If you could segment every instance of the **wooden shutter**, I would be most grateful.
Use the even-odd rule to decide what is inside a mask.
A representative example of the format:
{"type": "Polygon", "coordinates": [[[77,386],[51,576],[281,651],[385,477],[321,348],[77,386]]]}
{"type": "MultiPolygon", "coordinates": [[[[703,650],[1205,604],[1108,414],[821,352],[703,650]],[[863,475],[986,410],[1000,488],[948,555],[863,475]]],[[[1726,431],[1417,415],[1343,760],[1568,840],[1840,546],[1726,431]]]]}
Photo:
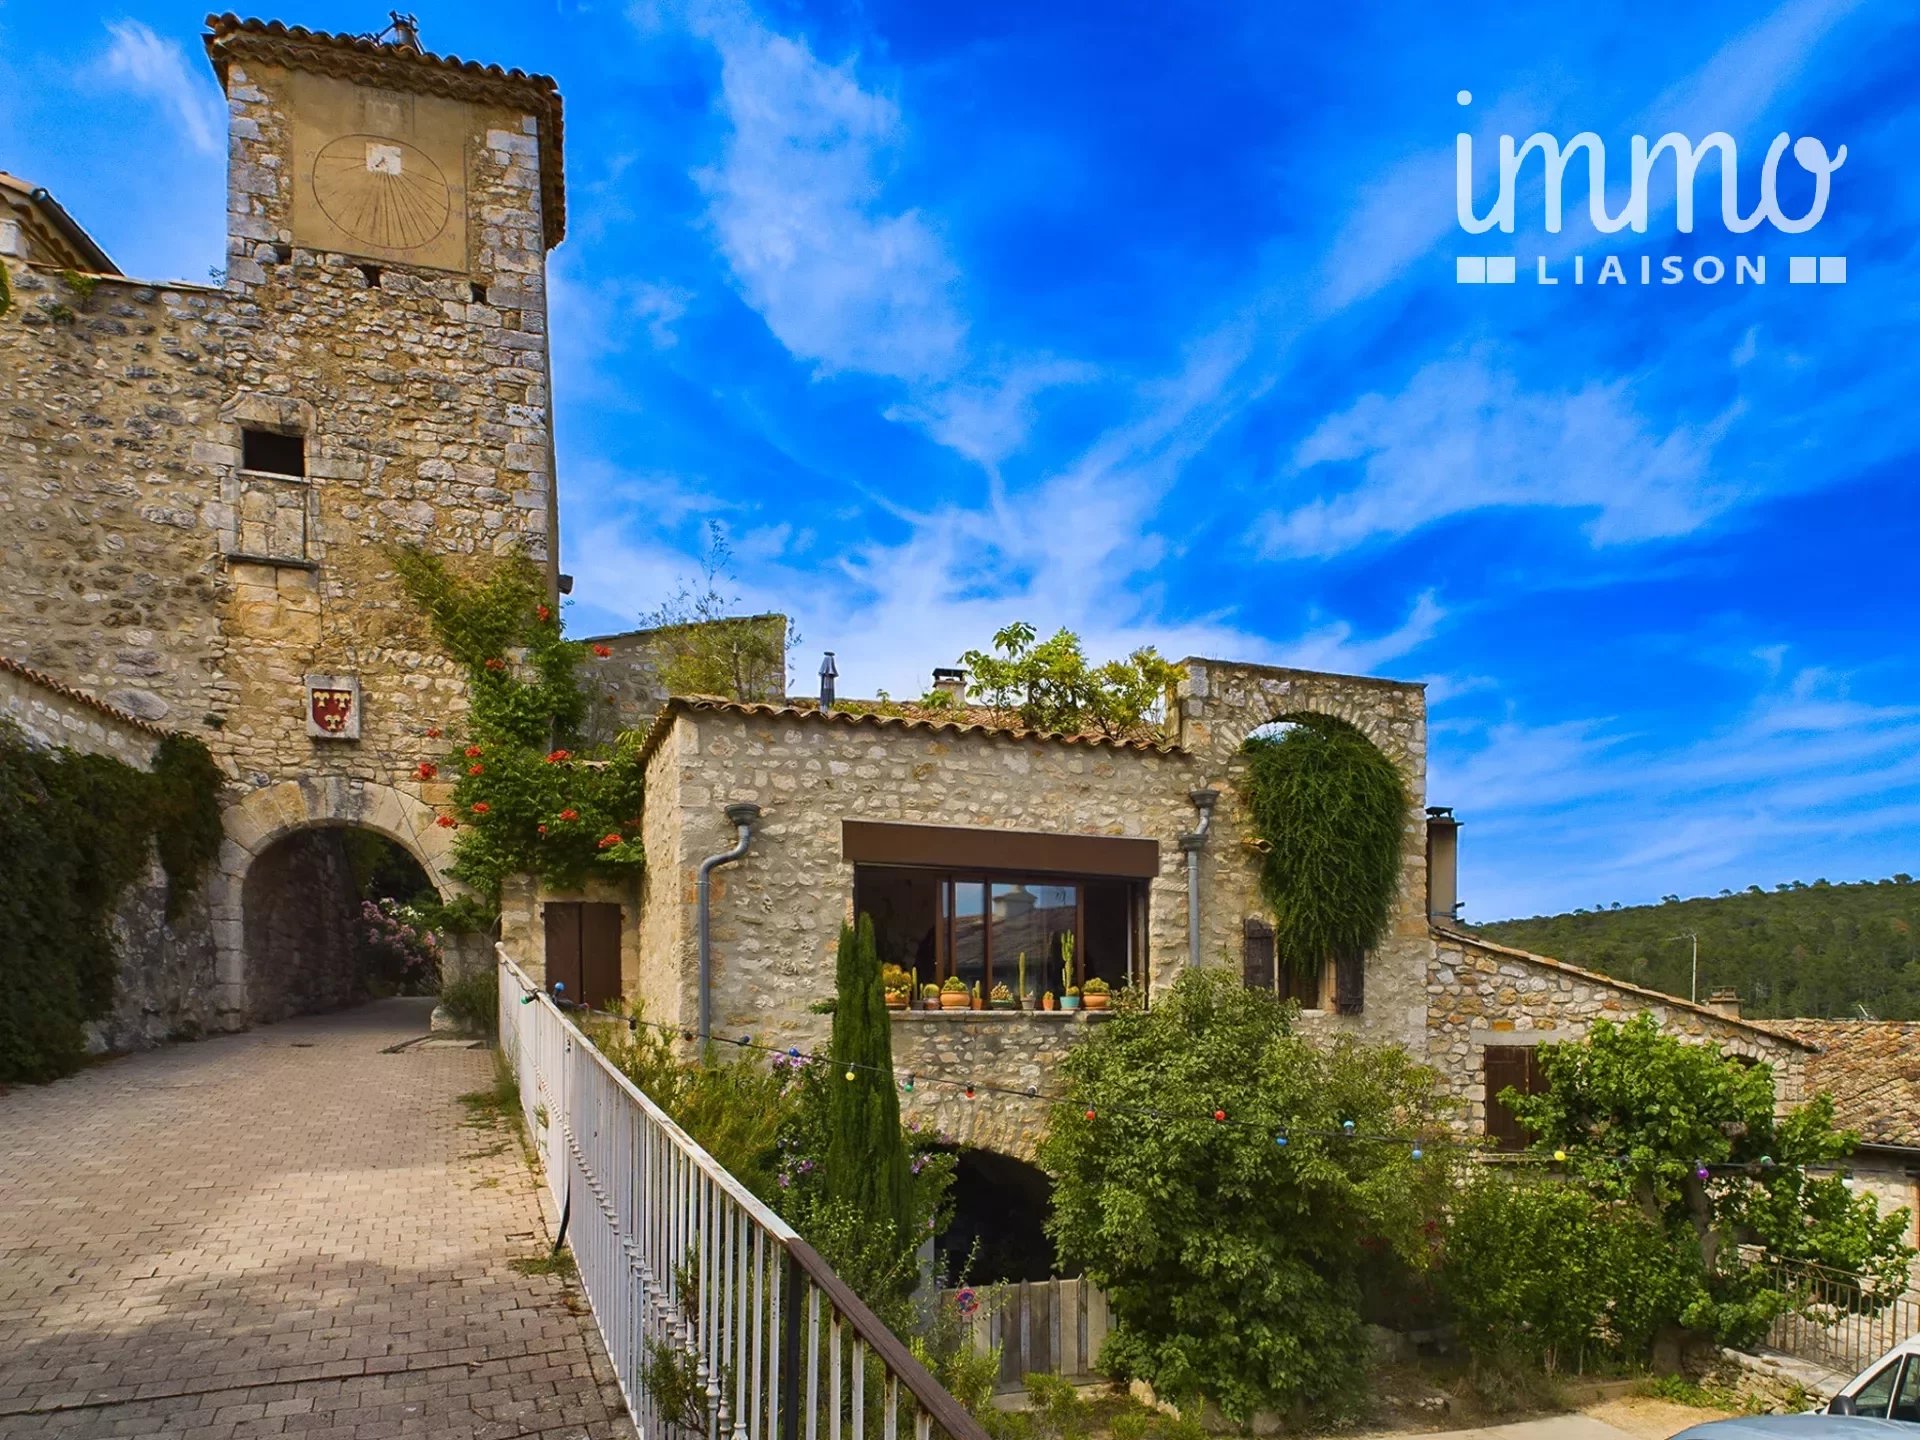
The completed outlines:
{"type": "Polygon", "coordinates": [[[618,1001],[622,993],[621,958],[622,907],[616,903],[587,903],[580,906],[581,998],[587,1004],[598,1007],[607,1007],[618,1001]]]}
{"type": "Polygon", "coordinates": [[[1365,974],[1365,952],[1352,952],[1339,955],[1335,960],[1334,991],[1335,1010],[1342,1014],[1359,1014],[1364,1008],[1365,974]]]}
{"type": "Polygon", "coordinates": [[[545,904],[545,989],[551,994],[556,981],[564,984],[563,996],[572,1002],[584,999],[583,988],[581,933],[582,929],[581,906],[577,903],[550,903],[545,904]]]}
{"type": "Polygon", "coordinates": [[[1247,917],[1243,923],[1243,976],[1245,987],[1270,991],[1276,988],[1274,934],[1270,926],[1257,917],[1247,917]]]}
{"type": "Polygon", "coordinates": [[[1522,1046],[1486,1046],[1483,1052],[1483,1075],[1485,1090],[1485,1133],[1500,1150],[1517,1151],[1525,1148],[1532,1136],[1498,1097],[1510,1087],[1525,1095],[1537,1094],[1545,1087],[1535,1048],[1522,1046]]]}

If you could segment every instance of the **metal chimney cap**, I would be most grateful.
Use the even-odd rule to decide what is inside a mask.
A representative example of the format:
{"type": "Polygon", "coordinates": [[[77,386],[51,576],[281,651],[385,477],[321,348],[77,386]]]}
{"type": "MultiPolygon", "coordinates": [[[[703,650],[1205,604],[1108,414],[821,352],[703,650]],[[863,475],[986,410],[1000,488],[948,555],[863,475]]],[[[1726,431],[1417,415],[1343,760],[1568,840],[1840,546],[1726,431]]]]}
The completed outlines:
{"type": "Polygon", "coordinates": [[[936,683],[945,680],[961,681],[966,679],[969,673],[965,668],[957,667],[935,667],[932,673],[936,683]]]}
{"type": "Polygon", "coordinates": [[[737,826],[749,826],[761,816],[761,806],[752,802],[736,802],[725,807],[725,813],[729,822],[737,826]]]}
{"type": "Polygon", "coordinates": [[[1457,824],[1458,822],[1453,815],[1453,807],[1447,806],[1427,806],[1425,812],[1430,820],[1445,821],[1457,824]]]}
{"type": "Polygon", "coordinates": [[[823,678],[837,678],[838,672],[833,651],[829,650],[823,653],[823,657],[818,674],[823,678]]]}

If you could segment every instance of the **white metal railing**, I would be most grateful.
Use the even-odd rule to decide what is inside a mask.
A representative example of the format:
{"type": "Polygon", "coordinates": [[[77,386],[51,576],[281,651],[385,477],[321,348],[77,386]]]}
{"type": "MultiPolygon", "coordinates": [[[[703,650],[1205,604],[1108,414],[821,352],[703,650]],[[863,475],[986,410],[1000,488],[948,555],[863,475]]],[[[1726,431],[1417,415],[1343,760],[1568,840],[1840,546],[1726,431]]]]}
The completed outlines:
{"type": "Polygon", "coordinates": [[[903,1417],[917,1439],[986,1440],[985,1432],[796,1232],[738,1182],[617,1069],[498,945],[500,1044],[518,1082],[520,1101],[582,1283],[630,1412],[642,1436],[748,1440],[898,1440],[903,1417]]]}

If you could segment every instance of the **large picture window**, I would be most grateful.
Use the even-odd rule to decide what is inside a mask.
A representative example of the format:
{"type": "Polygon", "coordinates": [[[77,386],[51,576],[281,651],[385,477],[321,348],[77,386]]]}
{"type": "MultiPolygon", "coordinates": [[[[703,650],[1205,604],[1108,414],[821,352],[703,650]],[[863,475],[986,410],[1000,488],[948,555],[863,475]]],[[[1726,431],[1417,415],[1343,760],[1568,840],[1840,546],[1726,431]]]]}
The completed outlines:
{"type": "Polygon", "coordinates": [[[988,994],[999,983],[1018,993],[1024,955],[1027,1006],[1037,1007],[1041,994],[1098,978],[1119,989],[1144,972],[1144,885],[1134,880],[948,871],[915,866],[856,865],[854,909],[873,918],[881,960],[914,971],[918,984],[939,983],[953,975],[988,994]]]}

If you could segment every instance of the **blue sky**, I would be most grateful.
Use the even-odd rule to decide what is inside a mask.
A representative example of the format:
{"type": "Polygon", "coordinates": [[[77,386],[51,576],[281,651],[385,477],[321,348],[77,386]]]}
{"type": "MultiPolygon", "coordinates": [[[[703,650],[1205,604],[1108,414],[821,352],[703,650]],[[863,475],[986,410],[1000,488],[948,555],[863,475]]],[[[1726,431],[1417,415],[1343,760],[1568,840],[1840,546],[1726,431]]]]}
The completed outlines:
{"type": "MultiPolygon", "coordinates": [[[[566,96],[570,236],[552,259],[565,567],[578,577],[575,633],[628,627],[691,570],[709,518],[728,529],[743,603],[796,616],[803,690],[822,647],[838,652],[842,693],[918,694],[929,673],[1013,618],[1076,629],[1099,655],[1139,645],[1428,681],[1432,798],[1461,814],[1466,915],[1479,919],[1821,877],[1837,881],[1920,869],[1920,512],[1911,501],[1917,418],[1920,13],[1897,0],[1582,7],[1084,3],[416,4],[429,48],[555,74],[566,96]],[[1726,231],[1710,162],[1694,233],[1676,233],[1669,182],[1643,235],[1593,233],[1580,181],[1562,234],[1543,230],[1539,183],[1521,183],[1515,235],[1465,236],[1454,221],[1454,143],[1473,134],[1484,210],[1498,135],[1600,133],[1621,195],[1630,135],[1731,133],[1747,207],[1778,132],[1849,150],[1812,234],[1726,231]],[[1767,285],[1573,286],[1569,267],[1606,256],[1768,256],[1767,285]],[[1517,254],[1521,284],[1456,285],[1456,255],[1517,254]],[[1784,284],[1792,254],[1846,255],[1845,286],[1784,284]],[[1563,283],[1533,281],[1542,254],[1563,283]]],[[[203,6],[0,1],[0,164],[53,189],[130,273],[198,278],[221,261],[223,113],[197,38],[203,6]]],[[[299,0],[276,17],[339,31],[385,23],[375,6],[299,0]]],[[[1802,214],[1809,188],[1789,158],[1781,210],[1802,214]]]]}

